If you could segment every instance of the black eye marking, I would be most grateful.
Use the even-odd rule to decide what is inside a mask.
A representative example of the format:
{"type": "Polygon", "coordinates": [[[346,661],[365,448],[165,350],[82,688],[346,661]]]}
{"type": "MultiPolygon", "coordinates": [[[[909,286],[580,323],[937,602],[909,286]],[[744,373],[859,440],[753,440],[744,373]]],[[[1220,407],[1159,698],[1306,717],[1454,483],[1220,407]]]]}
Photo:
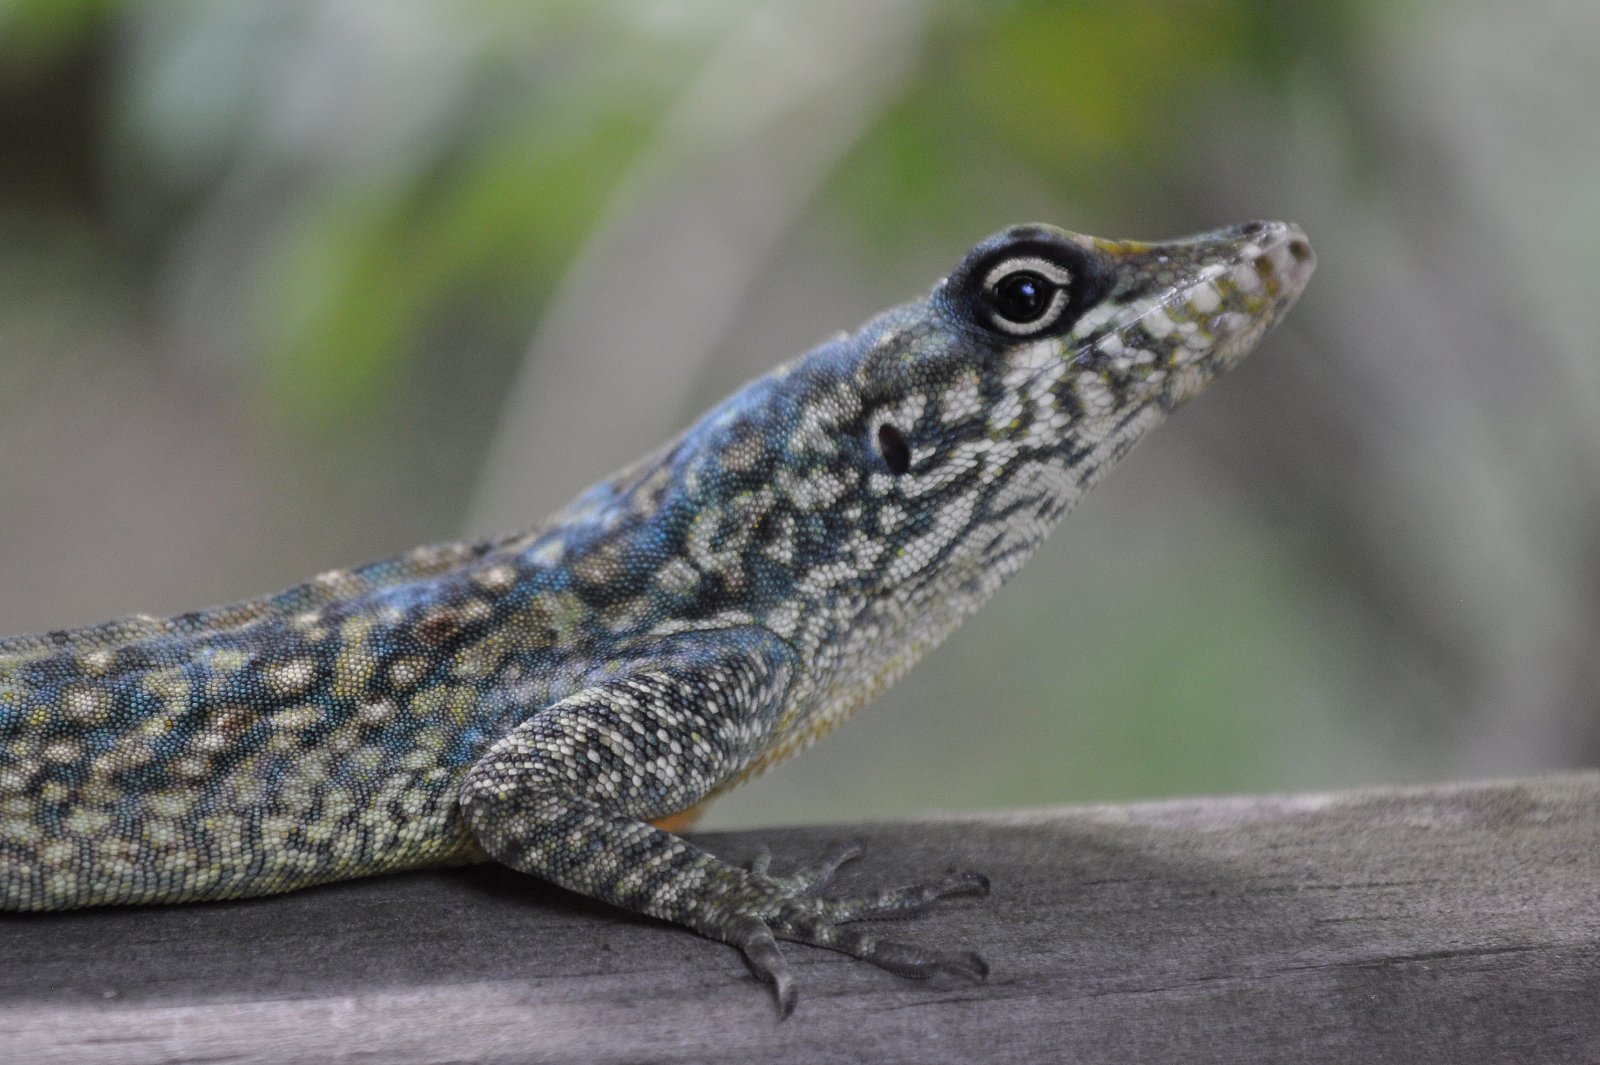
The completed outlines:
{"type": "Polygon", "coordinates": [[[1038,255],[1018,255],[1003,259],[988,270],[984,276],[981,297],[987,308],[988,324],[1005,333],[1015,336],[1039,335],[1054,327],[1070,304],[1072,273],[1064,265],[1038,255]]]}
{"type": "Polygon", "coordinates": [[[1111,263],[1092,248],[1046,226],[1016,226],[985,240],[972,249],[935,293],[935,300],[949,315],[1010,343],[1067,334],[1085,312],[1102,300],[1117,280],[1111,263]]]}
{"type": "Polygon", "coordinates": [[[911,455],[909,445],[899,430],[891,424],[885,422],[879,426],[876,432],[876,442],[880,454],[892,474],[900,476],[908,472],[911,464],[911,455]]]}

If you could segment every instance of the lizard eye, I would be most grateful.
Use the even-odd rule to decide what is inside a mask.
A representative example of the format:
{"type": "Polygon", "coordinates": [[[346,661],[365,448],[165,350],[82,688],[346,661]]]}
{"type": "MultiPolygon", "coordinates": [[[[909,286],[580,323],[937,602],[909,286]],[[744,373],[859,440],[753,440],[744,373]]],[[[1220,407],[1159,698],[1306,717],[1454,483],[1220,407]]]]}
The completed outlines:
{"type": "Polygon", "coordinates": [[[1041,276],[1030,271],[1017,271],[1001,279],[993,288],[992,299],[995,311],[1009,323],[1022,324],[1034,322],[1046,312],[1053,292],[1050,283],[1041,276]]]}
{"type": "Polygon", "coordinates": [[[1056,324],[1069,305],[1070,273],[1059,264],[1037,256],[1025,256],[1007,259],[994,266],[983,279],[982,294],[989,323],[1002,332],[1016,336],[1028,336],[1044,333],[1056,324]]]}
{"type": "Polygon", "coordinates": [[[879,426],[875,435],[878,450],[890,472],[897,476],[904,475],[910,469],[911,457],[909,445],[899,430],[891,424],[885,422],[879,426]]]}

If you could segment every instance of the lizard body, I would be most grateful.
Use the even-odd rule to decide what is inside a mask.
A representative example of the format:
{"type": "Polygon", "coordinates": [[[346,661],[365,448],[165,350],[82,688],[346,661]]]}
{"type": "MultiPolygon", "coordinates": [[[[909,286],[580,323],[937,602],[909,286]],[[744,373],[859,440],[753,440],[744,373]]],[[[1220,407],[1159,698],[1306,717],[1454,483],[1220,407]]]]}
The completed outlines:
{"type": "Polygon", "coordinates": [[[1067,508],[1146,432],[1246,353],[1299,294],[1314,264],[1303,234],[1282,223],[1254,223],[1165,244],[1102,241],[1043,226],[1014,227],[981,243],[930,293],[748,384],[659,451],[598,484],[532,532],[477,543],[444,545],[322,577],[274,596],[166,619],[136,618],[83,629],[0,640],[0,909],[31,910],[256,896],[391,870],[490,859],[739,946],[788,1012],[796,994],[775,937],[840,949],[906,975],[986,972],[976,954],[919,949],[870,936],[848,922],[920,911],[943,896],[987,890],[975,873],[846,900],[820,894],[848,848],[794,877],[724,863],[650,822],[692,806],[801,749],[876,695],[988,598],[1023,563],[1067,508]]]}

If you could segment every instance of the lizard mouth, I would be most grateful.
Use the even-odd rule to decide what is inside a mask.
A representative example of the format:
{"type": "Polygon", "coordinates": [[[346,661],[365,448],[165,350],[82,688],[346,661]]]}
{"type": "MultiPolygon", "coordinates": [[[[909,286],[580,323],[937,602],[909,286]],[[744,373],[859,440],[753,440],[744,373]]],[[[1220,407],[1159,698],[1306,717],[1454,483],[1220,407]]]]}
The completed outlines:
{"type": "Polygon", "coordinates": [[[1276,320],[1299,298],[1315,268],[1316,257],[1303,231],[1292,223],[1255,221],[1160,243],[1093,241],[1095,249],[1108,258],[1118,279],[1107,301],[1106,321],[1118,332],[1140,329],[1157,340],[1176,332],[1189,336],[1227,312],[1276,320]]]}
{"type": "Polygon", "coordinates": [[[1291,223],[1256,221],[1162,243],[1116,242],[1085,238],[1110,264],[1118,280],[1102,307],[1071,341],[1076,347],[1075,366],[1102,374],[1123,409],[1148,401],[1168,410],[1178,407],[1243,358],[1263,335],[1296,302],[1315,268],[1315,256],[1302,230],[1291,223]]]}

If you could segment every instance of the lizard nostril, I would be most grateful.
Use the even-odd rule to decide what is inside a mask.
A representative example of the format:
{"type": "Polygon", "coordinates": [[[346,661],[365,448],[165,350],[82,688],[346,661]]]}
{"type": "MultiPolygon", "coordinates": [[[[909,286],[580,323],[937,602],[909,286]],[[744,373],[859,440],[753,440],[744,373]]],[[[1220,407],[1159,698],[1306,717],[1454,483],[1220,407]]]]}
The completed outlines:
{"type": "Polygon", "coordinates": [[[1296,262],[1305,262],[1310,259],[1312,254],[1311,249],[1307,241],[1297,238],[1289,243],[1289,252],[1296,262]]]}

